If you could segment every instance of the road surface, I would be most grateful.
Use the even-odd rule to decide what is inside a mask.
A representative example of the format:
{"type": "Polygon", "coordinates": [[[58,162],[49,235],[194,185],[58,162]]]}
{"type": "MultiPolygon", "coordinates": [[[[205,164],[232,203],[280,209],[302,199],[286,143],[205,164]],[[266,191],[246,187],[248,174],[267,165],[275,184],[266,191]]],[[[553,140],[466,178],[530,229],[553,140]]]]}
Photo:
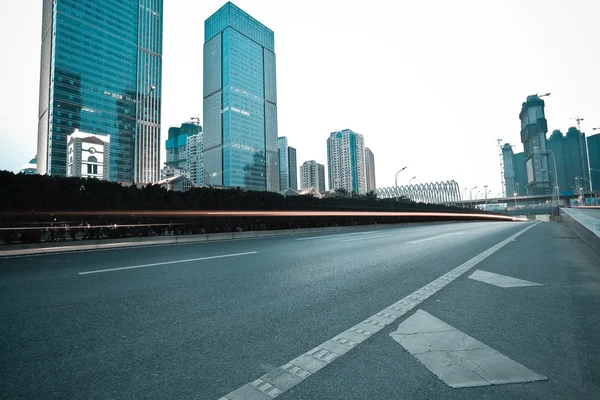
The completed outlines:
{"type": "Polygon", "coordinates": [[[600,258],[566,226],[557,223],[477,222],[473,223],[419,224],[373,231],[82,252],[5,258],[0,260],[0,398],[13,399],[168,399],[375,399],[415,399],[600,398],[600,258]]]}

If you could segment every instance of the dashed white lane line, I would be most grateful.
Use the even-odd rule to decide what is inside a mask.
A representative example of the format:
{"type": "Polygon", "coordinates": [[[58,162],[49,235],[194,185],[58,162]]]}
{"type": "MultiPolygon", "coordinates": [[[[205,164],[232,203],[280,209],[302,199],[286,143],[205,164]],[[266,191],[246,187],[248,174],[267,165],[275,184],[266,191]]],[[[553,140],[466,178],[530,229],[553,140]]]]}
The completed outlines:
{"type": "Polygon", "coordinates": [[[489,272],[481,270],[475,270],[469,277],[470,279],[482,282],[504,288],[519,287],[542,286],[544,285],[534,282],[520,279],[502,275],[489,272]]]}
{"type": "Polygon", "coordinates": [[[79,275],[83,275],[100,273],[118,271],[122,270],[135,269],[149,267],[166,265],[199,261],[209,260],[222,258],[235,257],[249,255],[258,253],[254,251],[252,252],[239,253],[222,255],[180,260],[157,263],[130,266],[115,268],[108,269],[79,272],[79,275]]]}
{"type": "Polygon", "coordinates": [[[385,235],[382,235],[368,236],[357,238],[352,239],[348,239],[342,240],[342,242],[346,242],[359,241],[370,239],[386,237],[392,236],[388,234],[385,235]]]}
{"type": "Polygon", "coordinates": [[[423,364],[428,369],[449,386],[453,388],[457,388],[531,382],[549,379],[533,371],[504,355],[422,310],[417,310],[415,314],[404,320],[390,336],[423,364]]]}
{"type": "Polygon", "coordinates": [[[339,237],[349,236],[358,235],[364,235],[368,234],[375,233],[375,231],[369,231],[367,232],[360,232],[344,234],[326,235],[310,237],[300,238],[294,240],[298,241],[313,240],[326,238],[339,237]]]}
{"type": "Polygon", "coordinates": [[[439,239],[445,238],[451,236],[459,236],[464,234],[464,232],[460,231],[462,232],[457,232],[444,234],[422,239],[412,241],[408,241],[407,243],[412,244],[414,244],[426,242],[439,239]]]}
{"type": "Polygon", "coordinates": [[[537,224],[532,224],[488,249],[402,299],[363,321],[281,366],[276,368],[252,382],[241,387],[220,398],[219,400],[242,400],[247,399],[268,400],[273,398],[295,386],[333,361],[348,352],[367,339],[408,312],[488,257],[505,246],[537,224]]]}

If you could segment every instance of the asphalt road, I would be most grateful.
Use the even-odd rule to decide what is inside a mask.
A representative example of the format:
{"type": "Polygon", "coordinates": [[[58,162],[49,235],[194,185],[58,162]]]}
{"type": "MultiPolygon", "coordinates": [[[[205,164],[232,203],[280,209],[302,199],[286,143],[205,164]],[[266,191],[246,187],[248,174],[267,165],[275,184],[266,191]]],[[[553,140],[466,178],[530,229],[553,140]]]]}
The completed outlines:
{"type": "MultiPolygon", "coordinates": [[[[600,258],[565,226],[558,223],[481,222],[410,226],[362,232],[110,250],[0,259],[0,399],[219,399],[268,374],[403,299],[434,281],[442,283],[437,291],[348,351],[279,395],[281,399],[495,399],[519,398],[600,399],[600,258]],[[455,388],[449,386],[389,335],[422,310],[547,379],[535,382],[455,388]],[[468,278],[477,269],[541,284],[537,286],[503,288],[468,278]],[[437,280],[459,266],[463,266],[456,278],[437,280]]],[[[260,399],[269,397],[253,389],[248,392],[260,399]]]]}

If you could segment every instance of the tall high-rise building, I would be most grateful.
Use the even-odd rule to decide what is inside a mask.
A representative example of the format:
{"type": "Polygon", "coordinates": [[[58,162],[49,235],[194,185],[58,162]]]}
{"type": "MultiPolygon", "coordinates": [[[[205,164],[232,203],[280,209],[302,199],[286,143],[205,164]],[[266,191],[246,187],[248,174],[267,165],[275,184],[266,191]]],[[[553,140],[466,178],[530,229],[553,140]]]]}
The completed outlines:
{"type": "Polygon", "coordinates": [[[288,146],[288,141],[287,137],[279,137],[278,140],[280,182],[280,190],[284,191],[290,188],[296,190],[298,189],[297,184],[297,170],[296,149],[292,147],[288,146]]]}
{"type": "Polygon", "coordinates": [[[301,185],[301,189],[308,189],[312,188],[316,189],[319,193],[324,194],[326,190],[325,179],[325,169],[323,164],[320,164],[313,160],[311,160],[303,163],[300,169],[301,185]]]}
{"type": "Polygon", "coordinates": [[[594,191],[600,190],[600,134],[599,134],[589,136],[587,141],[588,143],[589,158],[591,173],[591,181],[594,191]]]}
{"type": "Polygon", "coordinates": [[[507,143],[502,148],[502,152],[504,168],[505,188],[505,193],[508,198],[512,197],[516,192],[518,196],[523,196],[527,195],[527,177],[524,152],[516,153],[513,152],[513,146],[507,143]]]}
{"type": "Polygon", "coordinates": [[[38,173],[65,176],[67,172],[67,137],[77,129],[92,134],[110,136],[109,180],[127,183],[149,183],[159,180],[159,139],[161,119],[162,27],[163,0],[43,0],[43,7],[38,134],[38,173]]]}
{"type": "MultiPolygon", "coordinates": [[[[589,173],[585,135],[575,127],[570,127],[567,132],[566,136],[562,134],[560,130],[554,130],[547,142],[548,149],[552,151],[556,158],[558,181],[561,193],[566,194],[571,194],[578,191],[580,187],[584,190],[589,190],[589,173]]],[[[554,176],[554,166],[550,158],[550,167],[551,177],[554,176]]]]}
{"type": "Polygon", "coordinates": [[[288,160],[289,182],[289,186],[291,189],[298,190],[298,180],[297,157],[297,153],[296,149],[292,147],[288,147],[288,160]]]}
{"type": "Polygon", "coordinates": [[[200,125],[190,122],[185,122],[179,127],[170,127],[168,131],[168,138],[165,143],[166,147],[166,165],[182,169],[187,169],[188,165],[188,153],[187,142],[189,137],[196,135],[203,131],[200,125]]]}
{"type": "Polygon", "coordinates": [[[514,153],[514,162],[515,180],[516,190],[519,196],[523,196],[527,195],[527,176],[524,152],[514,153]]]}
{"type": "Polygon", "coordinates": [[[279,191],[276,77],[276,66],[274,48],[274,35],[272,31],[229,1],[205,21],[204,66],[204,147],[203,151],[204,167],[204,185],[241,187],[249,189],[279,191]]]}
{"type": "Polygon", "coordinates": [[[327,141],[329,184],[331,190],[342,189],[359,194],[366,194],[366,190],[365,155],[363,135],[356,133],[349,129],[343,130],[331,133],[327,141]]]}
{"type": "Polygon", "coordinates": [[[187,137],[187,163],[186,170],[188,171],[189,179],[198,186],[203,186],[203,163],[202,159],[203,139],[203,133],[201,132],[197,134],[187,137]]]}
{"type": "Polygon", "coordinates": [[[546,150],[546,144],[547,122],[544,111],[545,103],[538,95],[530,95],[523,104],[519,116],[521,123],[521,141],[524,146],[525,159],[527,178],[527,191],[528,195],[543,194],[551,193],[551,184],[549,172],[548,154],[546,150]]]}
{"type": "Polygon", "coordinates": [[[374,153],[367,147],[365,150],[365,162],[366,184],[366,191],[369,192],[376,189],[374,153]]]}
{"type": "Polygon", "coordinates": [[[512,147],[508,142],[502,146],[502,153],[504,169],[505,192],[507,197],[512,197],[517,192],[517,188],[515,176],[515,158],[514,153],[512,147]]]}

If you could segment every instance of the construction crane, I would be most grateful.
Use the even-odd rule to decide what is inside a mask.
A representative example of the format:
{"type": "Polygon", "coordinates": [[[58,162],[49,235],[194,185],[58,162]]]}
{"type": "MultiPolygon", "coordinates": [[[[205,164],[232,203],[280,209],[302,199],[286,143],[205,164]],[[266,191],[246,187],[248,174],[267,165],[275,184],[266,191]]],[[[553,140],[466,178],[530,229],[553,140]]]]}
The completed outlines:
{"type": "Polygon", "coordinates": [[[504,165],[502,149],[502,139],[500,138],[496,138],[497,144],[498,142],[499,154],[500,166],[501,182],[501,186],[503,197],[506,197],[505,176],[504,178],[504,165]]]}
{"type": "Polygon", "coordinates": [[[581,133],[580,124],[584,119],[584,118],[577,116],[578,117],[571,118],[571,119],[576,121],[577,123],[577,128],[581,133]]]}
{"type": "Polygon", "coordinates": [[[583,175],[587,172],[587,178],[584,177],[584,185],[586,180],[589,182],[589,187],[590,191],[593,190],[593,185],[591,179],[591,170],[589,156],[589,151],[587,137],[582,133],[580,125],[584,118],[578,116],[570,119],[577,121],[577,128],[579,132],[580,148],[580,156],[583,175]],[[586,166],[586,158],[587,160],[587,169],[586,166]],[[585,148],[585,155],[584,152],[584,146],[585,148]],[[585,138],[585,144],[583,143],[585,138]]]}

